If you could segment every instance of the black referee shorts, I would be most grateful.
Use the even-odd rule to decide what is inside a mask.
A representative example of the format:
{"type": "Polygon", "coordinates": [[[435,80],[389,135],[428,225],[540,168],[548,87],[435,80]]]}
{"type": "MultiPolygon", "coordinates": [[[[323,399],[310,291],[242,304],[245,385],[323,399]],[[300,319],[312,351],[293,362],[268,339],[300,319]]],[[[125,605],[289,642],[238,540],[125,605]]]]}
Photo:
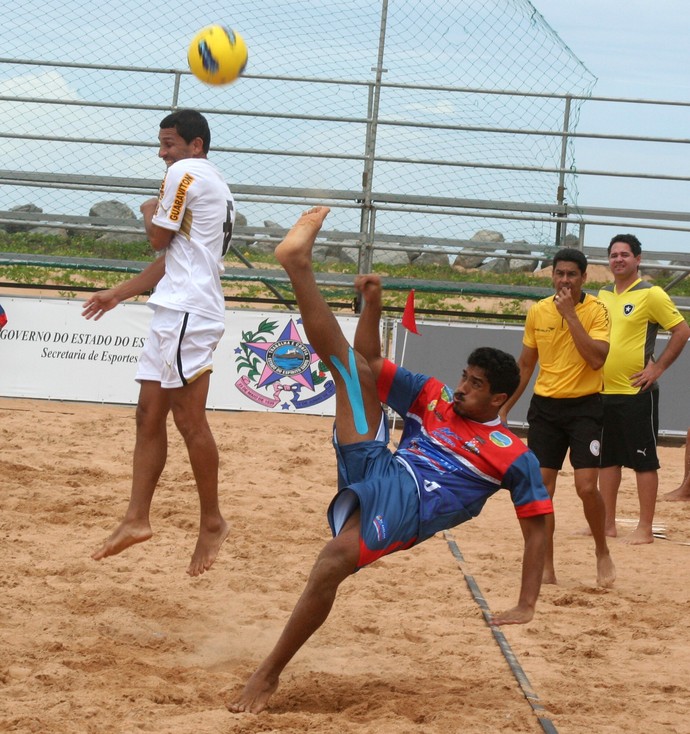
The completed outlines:
{"type": "Polygon", "coordinates": [[[570,449],[570,463],[574,469],[591,468],[599,468],[603,420],[603,408],[601,395],[599,393],[576,398],[556,398],[533,395],[528,412],[527,419],[529,425],[527,439],[528,445],[538,458],[541,467],[559,470],[562,468],[566,455],[570,449]]]}
{"type": "Polygon", "coordinates": [[[658,405],[659,401],[659,389],[654,389],[632,395],[603,395],[604,416],[601,467],[622,466],[631,468],[637,472],[656,471],[660,466],[657,453],[657,439],[659,427],[658,405]]]}

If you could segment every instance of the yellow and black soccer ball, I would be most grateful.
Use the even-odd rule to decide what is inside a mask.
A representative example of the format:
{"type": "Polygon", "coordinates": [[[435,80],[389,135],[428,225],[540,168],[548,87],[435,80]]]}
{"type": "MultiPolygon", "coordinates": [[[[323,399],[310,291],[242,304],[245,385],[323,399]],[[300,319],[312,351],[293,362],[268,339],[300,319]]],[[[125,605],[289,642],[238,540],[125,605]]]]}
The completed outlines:
{"type": "Polygon", "coordinates": [[[198,79],[207,84],[214,85],[224,85],[235,81],[245,70],[248,59],[248,53],[246,45],[240,34],[226,26],[217,24],[204,27],[193,38],[188,49],[188,61],[190,70],[198,79]]]}

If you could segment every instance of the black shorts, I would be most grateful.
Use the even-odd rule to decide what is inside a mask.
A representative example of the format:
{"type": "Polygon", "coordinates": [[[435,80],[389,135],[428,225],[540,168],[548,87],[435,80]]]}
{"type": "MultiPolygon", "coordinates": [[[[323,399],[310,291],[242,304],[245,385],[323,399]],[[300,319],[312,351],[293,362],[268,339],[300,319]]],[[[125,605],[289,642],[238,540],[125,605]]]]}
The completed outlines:
{"type": "Polygon", "coordinates": [[[603,417],[603,410],[601,397],[598,393],[576,398],[555,398],[533,395],[530,404],[527,416],[529,426],[527,440],[529,448],[536,454],[541,467],[560,470],[569,448],[570,452],[570,463],[574,469],[599,468],[603,417]]]}
{"type": "Polygon", "coordinates": [[[603,395],[604,422],[601,463],[601,467],[622,466],[631,468],[637,472],[656,471],[660,466],[656,449],[659,426],[658,408],[659,400],[659,389],[655,389],[632,395],[603,395]]]}

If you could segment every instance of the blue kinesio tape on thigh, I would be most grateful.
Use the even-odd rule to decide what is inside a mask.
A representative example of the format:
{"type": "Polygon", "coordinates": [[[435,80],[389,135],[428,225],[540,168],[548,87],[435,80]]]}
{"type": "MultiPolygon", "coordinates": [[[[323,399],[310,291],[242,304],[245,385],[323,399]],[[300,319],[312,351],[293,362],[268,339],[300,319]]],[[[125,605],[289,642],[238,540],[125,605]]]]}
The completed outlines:
{"type": "Polygon", "coordinates": [[[354,351],[350,346],[348,350],[349,366],[349,372],[336,356],[331,356],[331,361],[340,374],[344,381],[352,409],[355,427],[358,433],[363,435],[367,433],[368,427],[364,408],[362,392],[357,370],[354,351]]]}

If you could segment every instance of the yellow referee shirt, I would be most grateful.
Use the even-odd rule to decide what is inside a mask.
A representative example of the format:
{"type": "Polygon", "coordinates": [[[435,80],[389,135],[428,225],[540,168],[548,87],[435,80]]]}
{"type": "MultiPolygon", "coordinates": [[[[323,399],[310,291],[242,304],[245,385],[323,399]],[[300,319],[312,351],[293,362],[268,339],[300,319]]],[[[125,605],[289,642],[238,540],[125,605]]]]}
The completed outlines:
{"type": "MultiPolygon", "coordinates": [[[[523,342],[526,346],[538,350],[539,371],[533,393],[544,397],[573,398],[599,393],[603,386],[602,370],[593,370],[578,352],[567,324],[556,308],[553,295],[539,301],[530,308],[527,314],[523,342]]],[[[595,340],[609,342],[610,323],[606,306],[597,298],[583,292],[581,301],[575,307],[576,314],[588,334],[595,340]]]]}
{"type": "Polygon", "coordinates": [[[640,372],[652,357],[659,326],[666,331],[684,320],[682,316],[667,293],[661,288],[639,279],[620,294],[616,293],[614,285],[609,285],[600,290],[598,296],[607,306],[611,320],[610,350],[603,369],[604,377],[604,394],[637,394],[640,388],[632,386],[630,379],[633,374],[640,372]]]}

